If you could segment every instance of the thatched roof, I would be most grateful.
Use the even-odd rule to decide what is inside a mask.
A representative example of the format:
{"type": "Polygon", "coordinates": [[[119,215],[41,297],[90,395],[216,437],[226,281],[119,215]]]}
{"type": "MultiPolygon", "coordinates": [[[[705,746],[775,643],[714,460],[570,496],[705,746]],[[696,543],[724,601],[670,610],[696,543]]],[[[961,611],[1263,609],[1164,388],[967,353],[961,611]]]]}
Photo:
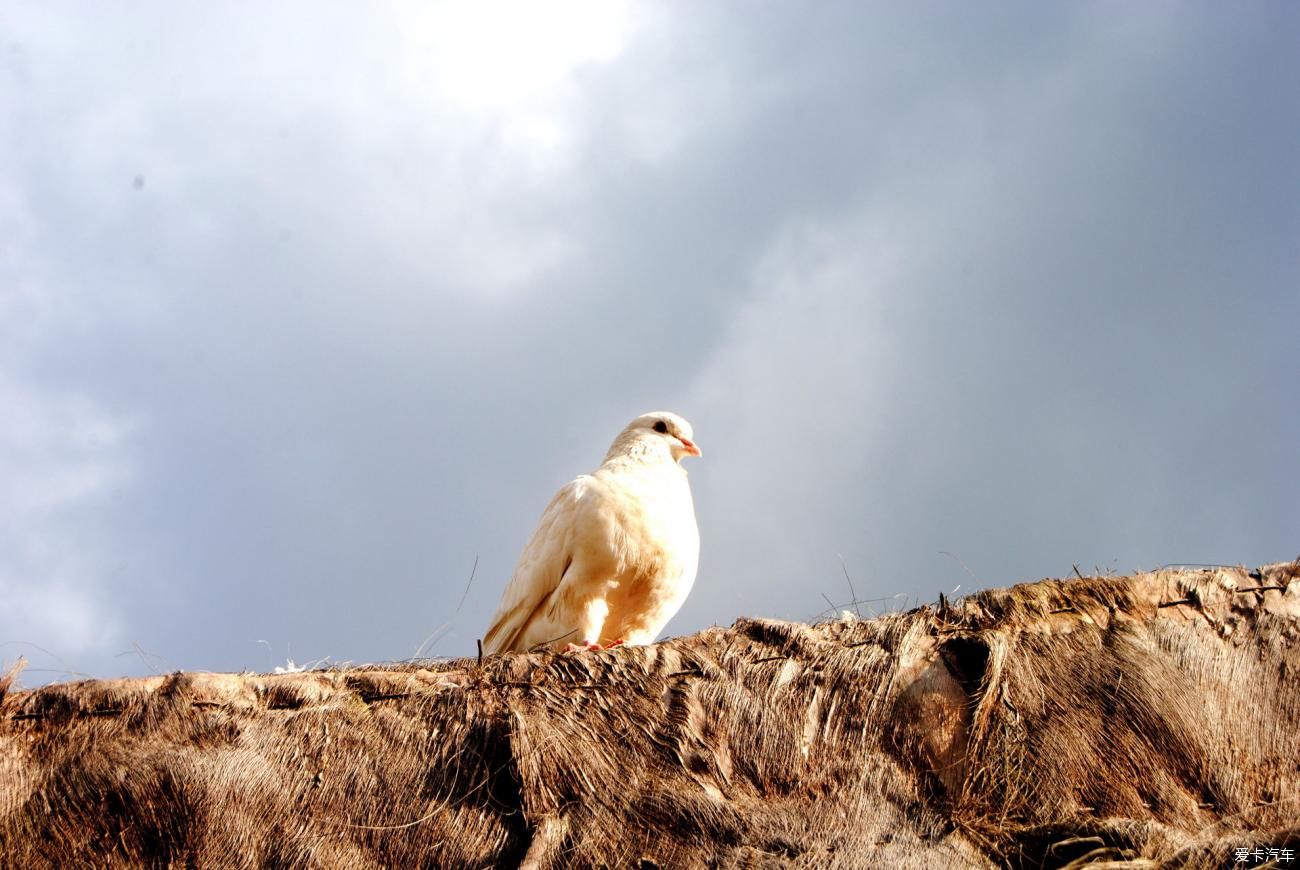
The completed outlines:
{"type": "Polygon", "coordinates": [[[87,681],[8,693],[0,702],[0,867],[180,865],[206,867],[676,867],[1061,866],[1077,859],[1214,867],[1231,865],[1236,848],[1300,848],[1300,562],[1259,569],[1169,570],[1133,576],[1041,581],[865,621],[846,620],[811,626],[755,619],[650,646],[597,653],[518,655],[277,675],[182,673],[142,679],[87,681]]]}

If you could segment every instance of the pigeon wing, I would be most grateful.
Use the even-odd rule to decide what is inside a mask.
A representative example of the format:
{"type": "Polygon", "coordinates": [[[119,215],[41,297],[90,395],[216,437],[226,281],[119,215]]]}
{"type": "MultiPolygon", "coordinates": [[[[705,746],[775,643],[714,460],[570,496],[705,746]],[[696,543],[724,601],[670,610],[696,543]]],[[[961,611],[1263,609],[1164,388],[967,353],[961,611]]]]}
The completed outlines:
{"type": "Polygon", "coordinates": [[[484,651],[489,653],[517,651],[517,645],[526,634],[529,627],[546,607],[573,561],[573,548],[581,498],[584,490],[584,478],[579,478],[561,488],[544,511],[536,531],[521,555],[512,577],[503,595],[501,603],[483,640],[484,651]]]}

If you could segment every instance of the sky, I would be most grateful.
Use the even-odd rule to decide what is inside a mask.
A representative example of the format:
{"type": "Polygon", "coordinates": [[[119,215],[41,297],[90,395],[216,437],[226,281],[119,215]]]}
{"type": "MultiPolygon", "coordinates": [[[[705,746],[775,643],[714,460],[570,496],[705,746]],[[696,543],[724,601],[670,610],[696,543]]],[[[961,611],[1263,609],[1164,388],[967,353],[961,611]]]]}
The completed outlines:
{"type": "Polygon", "coordinates": [[[1261,564],[1300,557],[1300,4],[1289,3],[456,3],[12,3],[0,7],[0,662],[28,659],[24,683],[187,670],[253,670],[473,654],[519,553],[555,489],[598,464],[614,435],[638,413],[669,409],[690,419],[705,456],[687,461],[702,539],[698,582],[668,636],[751,617],[812,620],[845,607],[868,615],[1032,579],[1190,563],[1261,564]]]}

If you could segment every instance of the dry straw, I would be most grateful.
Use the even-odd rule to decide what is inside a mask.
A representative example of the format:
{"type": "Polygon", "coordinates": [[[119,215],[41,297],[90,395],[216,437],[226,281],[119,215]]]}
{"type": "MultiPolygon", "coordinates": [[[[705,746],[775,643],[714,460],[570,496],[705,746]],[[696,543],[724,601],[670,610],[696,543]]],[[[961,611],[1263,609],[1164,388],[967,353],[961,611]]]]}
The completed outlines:
{"type": "Polygon", "coordinates": [[[17,692],[0,679],[0,866],[397,867],[996,866],[1226,866],[1240,847],[1294,849],[1300,836],[1300,563],[1259,569],[1166,570],[1133,576],[1041,581],[869,620],[847,619],[811,626],[756,619],[651,646],[597,653],[520,655],[271,675],[180,673],[143,679],[79,682],[17,692]]]}

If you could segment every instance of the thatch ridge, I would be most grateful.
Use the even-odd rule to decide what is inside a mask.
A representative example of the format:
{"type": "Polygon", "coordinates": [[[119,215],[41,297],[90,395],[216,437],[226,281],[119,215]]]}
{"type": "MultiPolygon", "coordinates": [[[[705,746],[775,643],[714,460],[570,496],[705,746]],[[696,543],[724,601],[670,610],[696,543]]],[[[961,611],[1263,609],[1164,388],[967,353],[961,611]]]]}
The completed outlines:
{"type": "Polygon", "coordinates": [[[812,626],[754,619],[649,646],[598,653],[513,655],[275,674],[180,673],[139,679],[85,681],[0,693],[0,866],[425,866],[1052,866],[1102,858],[1142,865],[1224,866],[1237,846],[1295,848],[1300,837],[1300,566],[1300,562],[1260,568],[1171,569],[1131,576],[1043,580],[867,620],[843,619],[812,626]]]}

